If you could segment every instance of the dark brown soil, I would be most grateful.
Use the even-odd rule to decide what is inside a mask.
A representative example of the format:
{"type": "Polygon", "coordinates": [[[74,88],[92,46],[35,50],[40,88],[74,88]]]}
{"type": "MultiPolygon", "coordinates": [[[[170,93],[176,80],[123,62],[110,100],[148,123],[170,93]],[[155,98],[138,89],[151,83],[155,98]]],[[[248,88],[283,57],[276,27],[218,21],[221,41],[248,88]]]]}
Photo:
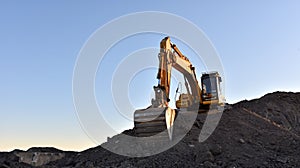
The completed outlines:
{"type": "MultiPolygon", "coordinates": [[[[220,122],[213,134],[204,143],[199,143],[198,138],[203,120],[199,118],[191,130],[183,140],[170,149],[162,153],[153,156],[141,158],[132,158],[118,155],[110,152],[100,146],[79,153],[73,152],[67,152],[64,158],[47,164],[43,166],[48,168],[53,167],[300,167],[300,93],[275,92],[264,96],[262,98],[249,101],[242,101],[233,105],[228,105],[228,109],[224,111],[220,122]]],[[[18,157],[12,153],[4,153],[0,154],[0,167],[30,167],[29,165],[18,162],[18,157]]],[[[123,133],[134,135],[134,130],[128,130],[123,133]]],[[[117,139],[119,134],[112,138],[117,139]]]]}

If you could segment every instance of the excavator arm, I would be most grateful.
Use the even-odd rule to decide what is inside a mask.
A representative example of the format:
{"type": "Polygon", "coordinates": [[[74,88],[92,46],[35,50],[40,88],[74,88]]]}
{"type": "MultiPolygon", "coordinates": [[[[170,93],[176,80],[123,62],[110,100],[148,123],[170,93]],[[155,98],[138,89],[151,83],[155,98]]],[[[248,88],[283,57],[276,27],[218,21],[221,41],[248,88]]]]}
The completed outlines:
{"type": "Polygon", "coordinates": [[[168,105],[170,93],[171,71],[173,67],[178,71],[183,74],[184,78],[188,81],[192,92],[193,98],[193,103],[199,105],[201,98],[201,90],[198,84],[197,77],[196,79],[195,69],[187,57],[184,56],[181,52],[176,46],[175,44],[171,43],[170,39],[171,38],[167,37],[162,40],[160,44],[159,63],[159,68],[157,76],[158,81],[158,86],[154,86],[156,96],[154,102],[154,107],[160,107],[158,106],[167,107],[168,105]]]}

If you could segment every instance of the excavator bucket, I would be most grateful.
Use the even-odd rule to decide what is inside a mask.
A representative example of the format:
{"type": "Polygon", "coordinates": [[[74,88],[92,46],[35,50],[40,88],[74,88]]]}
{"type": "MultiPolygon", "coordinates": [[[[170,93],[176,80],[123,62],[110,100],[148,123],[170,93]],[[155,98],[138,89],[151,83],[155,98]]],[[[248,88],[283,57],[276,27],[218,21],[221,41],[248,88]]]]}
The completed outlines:
{"type": "Polygon", "coordinates": [[[147,137],[156,135],[157,136],[161,136],[158,138],[165,139],[168,137],[171,141],[172,137],[173,129],[173,125],[175,118],[176,113],[174,109],[167,107],[153,108],[151,107],[146,109],[136,110],[134,114],[134,118],[135,132],[136,136],[141,137],[147,137]]]}

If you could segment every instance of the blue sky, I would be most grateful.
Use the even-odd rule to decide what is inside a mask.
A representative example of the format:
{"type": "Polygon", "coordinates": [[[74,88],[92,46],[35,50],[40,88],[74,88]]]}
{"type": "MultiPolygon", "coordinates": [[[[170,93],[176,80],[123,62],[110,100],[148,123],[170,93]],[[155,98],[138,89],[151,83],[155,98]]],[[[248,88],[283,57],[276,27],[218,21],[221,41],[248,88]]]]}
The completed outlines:
{"type": "MultiPolygon", "coordinates": [[[[11,1],[1,1],[0,10],[0,49],[0,75],[1,79],[0,92],[0,152],[17,148],[26,149],[32,146],[53,146],[61,149],[72,150],[82,150],[95,145],[83,131],[76,116],[72,95],[72,80],[73,70],[79,51],[91,34],[110,20],[129,13],[147,11],[159,11],[173,13],[189,20],[202,29],[218,51],[225,72],[226,86],[226,98],[229,103],[233,103],[245,99],[257,98],[267,93],[275,91],[300,91],[299,65],[300,59],[300,3],[296,1],[215,1],[191,1],[187,2],[167,1],[109,1],[105,3],[98,1],[76,1],[28,1],[15,2],[11,1]]],[[[108,59],[116,60],[112,64],[117,65],[119,60],[141,47],[158,47],[163,35],[155,34],[146,34],[127,39],[112,48],[108,55],[108,59]]],[[[150,76],[145,79],[140,76],[132,82],[139,86],[139,91],[131,90],[132,100],[143,100],[151,94],[148,90],[137,98],[135,92],[139,92],[156,82],[155,76],[150,76]],[[139,78],[147,81],[145,87],[140,86],[139,78]]],[[[103,80],[98,76],[96,80],[96,96],[99,102],[102,97],[111,95],[101,95],[97,92],[102,89],[97,86],[103,80]]],[[[193,53],[179,41],[178,42],[188,57],[193,53]]],[[[138,102],[135,106],[142,106],[150,103],[150,99],[138,102]]],[[[123,122],[127,124],[116,125],[116,129],[120,132],[125,125],[129,126],[128,121],[123,122]]],[[[201,73],[201,63],[194,63],[201,73]]],[[[149,70],[144,75],[155,74],[155,71],[149,70]]]]}

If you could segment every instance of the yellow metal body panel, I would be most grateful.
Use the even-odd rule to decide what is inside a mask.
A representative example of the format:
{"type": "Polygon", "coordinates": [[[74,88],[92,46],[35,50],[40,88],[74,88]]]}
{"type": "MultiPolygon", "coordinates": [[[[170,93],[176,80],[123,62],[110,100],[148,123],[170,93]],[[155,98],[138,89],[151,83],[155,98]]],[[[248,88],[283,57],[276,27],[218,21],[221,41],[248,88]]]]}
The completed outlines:
{"type": "Polygon", "coordinates": [[[212,100],[208,101],[203,101],[202,104],[205,105],[209,105],[214,104],[212,105],[217,104],[219,104],[219,100],[212,100]]]}

